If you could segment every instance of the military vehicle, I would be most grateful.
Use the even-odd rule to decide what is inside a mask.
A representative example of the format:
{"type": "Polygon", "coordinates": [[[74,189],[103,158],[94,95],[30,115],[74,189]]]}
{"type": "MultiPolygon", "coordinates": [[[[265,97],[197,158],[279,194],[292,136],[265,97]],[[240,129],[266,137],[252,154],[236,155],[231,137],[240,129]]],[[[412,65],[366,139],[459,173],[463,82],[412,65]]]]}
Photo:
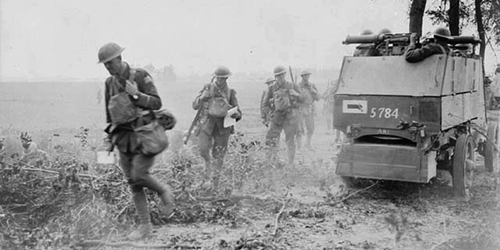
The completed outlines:
{"type": "MultiPolygon", "coordinates": [[[[334,128],[342,131],[347,139],[342,144],[335,173],[345,178],[363,178],[425,183],[437,176],[437,170],[447,170],[451,173],[454,193],[463,197],[469,195],[476,166],[476,153],[483,155],[487,172],[497,170],[499,134],[498,122],[487,117],[484,94],[482,63],[480,57],[470,52],[433,55],[418,63],[409,63],[405,61],[404,53],[409,43],[411,33],[357,36],[348,36],[343,44],[361,44],[360,48],[372,50],[371,56],[344,56],[339,78],[339,88],[335,95],[334,128]]],[[[474,48],[480,41],[472,36],[454,36],[447,39],[451,49],[458,44],[471,44],[474,48]]]]}

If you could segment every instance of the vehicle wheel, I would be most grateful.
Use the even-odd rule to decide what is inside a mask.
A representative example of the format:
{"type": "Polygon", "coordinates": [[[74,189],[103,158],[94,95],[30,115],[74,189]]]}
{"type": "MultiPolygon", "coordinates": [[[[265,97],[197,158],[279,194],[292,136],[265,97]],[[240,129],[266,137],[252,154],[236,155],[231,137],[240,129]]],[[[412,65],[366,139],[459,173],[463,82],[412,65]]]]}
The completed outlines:
{"type": "Polygon", "coordinates": [[[355,188],[360,185],[360,180],[354,177],[342,176],[341,177],[342,181],[343,181],[347,188],[355,188]]]}
{"type": "Polygon", "coordinates": [[[485,167],[486,171],[496,173],[498,170],[498,149],[500,145],[499,144],[499,130],[498,123],[494,122],[495,123],[489,124],[487,132],[487,137],[484,148],[484,155],[485,167]]]}
{"type": "Polygon", "coordinates": [[[455,196],[464,197],[468,197],[470,194],[470,189],[472,186],[473,175],[475,166],[475,153],[474,144],[472,138],[469,134],[461,134],[458,139],[455,146],[453,158],[452,175],[453,188],[455,196]]]}

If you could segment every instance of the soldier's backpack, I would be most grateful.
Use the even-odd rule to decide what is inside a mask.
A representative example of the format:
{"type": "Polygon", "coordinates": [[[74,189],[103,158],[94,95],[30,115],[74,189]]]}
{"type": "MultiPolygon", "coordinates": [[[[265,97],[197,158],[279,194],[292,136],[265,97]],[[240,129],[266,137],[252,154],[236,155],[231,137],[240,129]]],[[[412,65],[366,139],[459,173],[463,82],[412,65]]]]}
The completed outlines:
{"type": "Polygon", "coordinates": [[[286,83],[285,85],[281,86],[273,85],[277,87],[276,88],[273,95],[274,111],[281,111],[281,112],[290,110],[292,107],[292,102],[290,96],[290,90],[286,83]]]}
{"type": "Polygon", "coordinates": [[[176,124],[176,119],[174,115],[167,110],[163,109],[162,110],[148,111],[154,118],[151,122],[147,124],[134,129],[139,147],[140,152],[145,155],[149,155],[151,156],[156,155],[162,152],[169,147],[169,143],[168,136],[166,135],[165,131],[173,129],[176,124]]]}
{"type": "Polygon", "coordinates": [[[228,86],[227,91],[227,93],[224,93],[212,83],[211,85],[210,83],[210,95],[211,97],[208,104],[208,115],[214,117],[225,117],[227,114],[228,110],[232,107],[229,103],[229,101],[231,90],[228,86]],[[215,91],[217,90],[219,94],[220,92],[220,96],[215,96],[215,91]]]}
{"type": "MultiPolygon", "coordinates": [[[[139,110],[131,100],[129,95],[126,91],[121,91],[125,88],[119,83],[118,79],[114,78],[111,87],[111,96],[108,104],[108,108],[111,118],[112,124],[123,124],[135,120],[139,115],[139,110]]],[[[135,70],[131,70],[129,80],[133,82],[135,77],[135,70]]]]}

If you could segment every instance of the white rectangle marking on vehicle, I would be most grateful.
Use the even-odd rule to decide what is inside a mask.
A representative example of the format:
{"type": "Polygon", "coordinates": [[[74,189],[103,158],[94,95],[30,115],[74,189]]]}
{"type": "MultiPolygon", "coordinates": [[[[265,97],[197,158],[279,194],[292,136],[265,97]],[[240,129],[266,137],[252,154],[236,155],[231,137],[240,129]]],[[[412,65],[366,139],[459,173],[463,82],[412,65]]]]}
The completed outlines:
{"type": "Polygon", "coordinates": [[[366,114],[368,109],[366,100],[343,100],[343,105],[342,109],[343,113],[360,114],[366,114]]]}

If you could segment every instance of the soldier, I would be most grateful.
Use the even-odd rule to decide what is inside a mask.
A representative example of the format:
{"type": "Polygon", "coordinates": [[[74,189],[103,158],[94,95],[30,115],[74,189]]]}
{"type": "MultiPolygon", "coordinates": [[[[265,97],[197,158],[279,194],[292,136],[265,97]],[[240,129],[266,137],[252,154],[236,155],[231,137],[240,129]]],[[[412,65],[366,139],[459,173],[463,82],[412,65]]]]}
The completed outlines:
{"type": "MultiPolygon", "coordinates": [[[[228,87],[227,80],[231,74],[227,67],[221,66],[214,71],[215,83],[206,84],[195,99],[193,103],[194,110],[203,109],[201,115],[199,122],[200,125],[197,132],[198,136],[200,153],[205,161],[205,172],[208,178],[211,174],[212,186],[213,190],[217,192],[219,184],[220,172],[222,168],[228,144],[229,136],[234,133],[234,126],[224,127],[224,119],[229,108],[239,107],[235,90],[228,87]],[[212,148],[212,153],[213,161],[211,161],[210,152],[212,148]]],[[[242,114],[239,109],[230,117],[238,121],[242,118],[242,114]]]]}
{"type": "Polygon", "coordinates": [[[270,117],[272,110],[269,110],[262,106],[265,95],[268,92],[269,86],[275,83],[275,79],[271,77],[270,77],[265,80],[266,87],[267,88],[263,91],[260,102],[260,107],[261,121],[267,128],[269,123],[270,117]]]}
{"type": "Polygon", "coordinates": [[[300,74],[302,80],[299,84],[299,89],[302,96],[302,101],[299,105],[299,130],[297,134],[297,147],[300,149],[302,142],[302,136],[305,131],[307,136],[306,143],[306,147],[312,150],[311,145],[311,139],[315,129],[314,118],[315,109],[314,102],[319,101],[320,97],[317,89],[315,84],[309,82],[309,78],[311,74],[308,70],[303,70],[300,74]]]}
{"type": "Polygon", "coordinates": [[[284,130],[287,147],[288,159],[288,164],[293,164],[296,146],[295,141],[295,135],[297,131],[299,102],[301,101],[301,96],[300,91],[297,85],[285,80],[286,69],[282,66],[278,66],[274,68],[274,74],[276,81],[274,84],[270,85],[261,105],[268,110],[272,110],[271,117],[266,137],[266,143],[269,147],[267,154],[267,159],[269,164],[275,164],[278,159],[277,156],[277,148],[281,131],[284,130]]]}
{"type": "MultiPolygon", "coordinates": [[[[354,52],[353,55],[355,57],[359,57],[374,56],[378,55],[378,53],[374,48],[374,44],[361,44],[356,47],[354,52]]],[[[373,35],[373,31],[366,29],[359,34],[361,35],[373,35]]]]}
{"type": "Polygon", "coordinates": [[[391,30],[387,29],[388,28],[384,28],[380,30],[378,34],[380,35],[383,34],[388,34],[392,33],[391,30]]]}
{"type": "Polygon", "coordinates": [[[158,110],[163,105],[150,75],[144,69],[134,69],[122,60],[121,54],[124,49],[115,43],[108,43],[101,47],[98,53],[99,63],[103,63],[111,76],[105,80],[105,96],[106,120],[109,125],[105,131],[109,134],[104,144],[111,153],[115,145],[118,148],[121,168],[131,188],[132,198],[138,214],[140,224],[137,230],[128,235],[129,240],[138,240],[148,236],[153,232],[144,188],[148,188],[158,194],[163,203],[159,210],[167,216],[173,212],[173,199],[171,191],[168,185],[163,185],[150,174],[150,170],[154,162],[154,156],[142,154],[134,129],[140,126],[150,123],[153,118],[149,115],[138,116],[134,115],[126,116],[133,113],[127,111],[139,108],[145,110],[148,115],[150,110],[158,110]],[[121,100],[126,102],[114,101],[123,96],[121,100]]]}
{"type": "Polygon", "coordinates": [[[340,137],[340,131],[335,129],[333,129],[333,124],[334,102],[334,96],[338,89],[339,85],[337,80],[336,80],[329,82],[327,88],[323,94],[322,97],[324,99],[323,108],[323,113],[326,117],[327,127],[328,133],[333,130],[335,130],[335,141],[339,143],[340,137]]]}
{"type": "Polygon", "coordinates": [[[447,28],[439,27],[431,34],[434,36],[435,42],[429,42],[425,44],[420,48],[416,48],[416,37],[414,33],[410,35],[410,45],[405,53],[405,57],[406,61],[412,63],[419,62],[432,55],[437,54],[449,54],[450,49],[447,43],[448,37],[450,37],[450,32],[447,28]]]}

